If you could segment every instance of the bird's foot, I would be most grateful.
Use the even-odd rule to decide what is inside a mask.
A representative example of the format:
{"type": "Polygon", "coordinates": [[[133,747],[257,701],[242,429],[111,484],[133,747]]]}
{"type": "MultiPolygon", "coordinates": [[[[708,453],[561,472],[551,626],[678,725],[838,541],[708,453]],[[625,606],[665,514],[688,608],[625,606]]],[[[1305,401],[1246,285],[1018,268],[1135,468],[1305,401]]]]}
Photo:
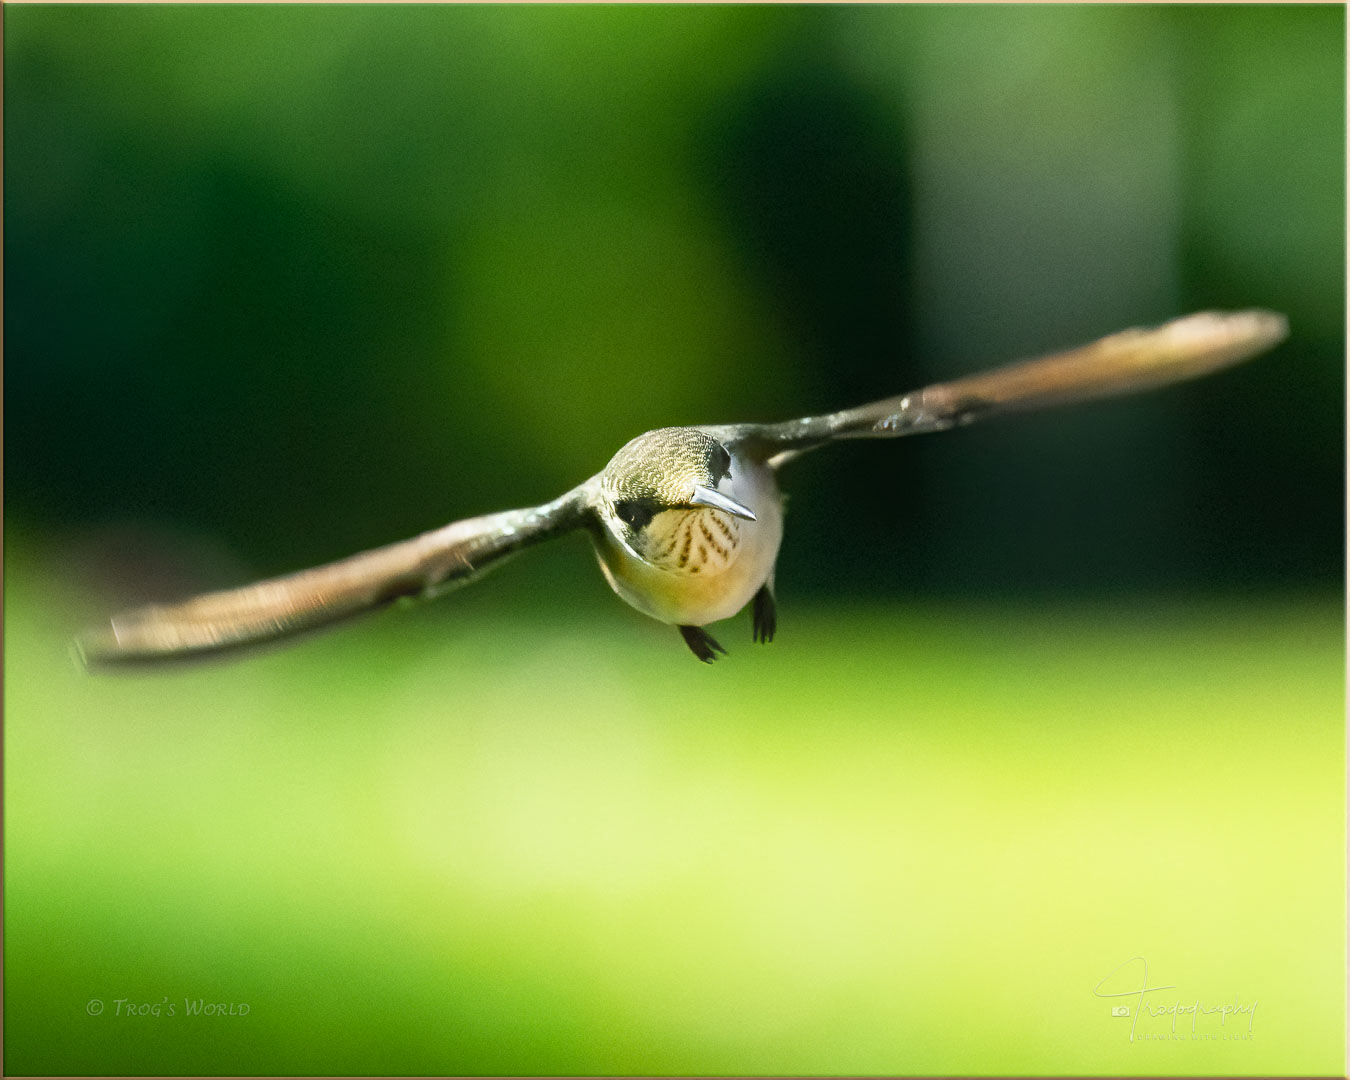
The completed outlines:
{"type": "Polygon", "coordinates": [[[776,611],[776,602],[772,592],[766,583],[756,594],[753,601],[753,639],[758,642],[765,643],[771,642],[775,635],[777,622],[776,611]]]}
{"type": "Polygon", "coordinates": [[[717,653],[726,654],[727,650],[723,647],[703,627],[688,625],[680,625],[679,629],[685,642],[697,658],[705,663],[712,663],[717,657],[717,653]]]}

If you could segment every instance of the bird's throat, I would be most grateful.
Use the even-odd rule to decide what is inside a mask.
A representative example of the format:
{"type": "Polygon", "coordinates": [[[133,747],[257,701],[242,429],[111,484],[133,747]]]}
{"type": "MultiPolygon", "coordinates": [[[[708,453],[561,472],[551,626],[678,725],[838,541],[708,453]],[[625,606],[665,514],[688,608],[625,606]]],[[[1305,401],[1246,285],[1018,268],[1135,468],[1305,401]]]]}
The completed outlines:
{"type": "Polygon", "coordinates": [[[717,510],[705,509],[674,509],[657,514],[643,530],[638,550],[644,560],[652,566],[676,574],[710,576],[722,573],[735,562],[740,544],[743,523],[730,515],[717,510]]]}

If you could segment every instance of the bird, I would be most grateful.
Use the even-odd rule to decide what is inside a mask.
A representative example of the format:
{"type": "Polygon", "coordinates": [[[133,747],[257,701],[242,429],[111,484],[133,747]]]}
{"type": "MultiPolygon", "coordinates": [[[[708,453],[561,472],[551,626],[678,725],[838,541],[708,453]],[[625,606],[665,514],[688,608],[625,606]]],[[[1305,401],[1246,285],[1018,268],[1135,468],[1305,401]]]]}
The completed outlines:
{"type": "Polygon", "coordinates": [[[232,649],[297,634],[408,598],[432,597],[469,582],[523,550],[573,531],[588,533],[606,581],[618,596],[645,615],[676,627],[695,658],[708,664],[727,652],[706,627],[752,607],[752,639],[770,643],[778,630],[774,573],[783,533],[783,501],[778,476],[784,465],[810,451],[841,440],[897,437],[951,430],[994,416],[1151,389],[1215,372],[1267,351],[1288,337],[1287,319],[1272,311],[1250,309],[1232,312],[1202,311],[1155,326],[1120,331],[1077,348],[1016,362],[849,409],[782,422],[666,427],[643,433],[621,447],[601,471],[548,503],[459,520],[421,535],[311,569],[174,603],[150,605],[119,614],[74,639],[76,655],[86,668],[178,658],[232,649]]]}

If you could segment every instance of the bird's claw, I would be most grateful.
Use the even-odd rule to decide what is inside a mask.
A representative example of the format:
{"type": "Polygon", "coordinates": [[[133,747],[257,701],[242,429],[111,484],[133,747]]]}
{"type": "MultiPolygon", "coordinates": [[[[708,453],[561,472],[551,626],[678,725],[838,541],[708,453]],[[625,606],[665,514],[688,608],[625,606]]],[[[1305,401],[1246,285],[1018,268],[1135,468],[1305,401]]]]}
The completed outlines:
{"type": "Polygon", "coordinates": [[[771,642],[775,635],[777,622],[776,611],[776,602],[770,588],[766,585],[761,587],[754,597],[752,610],[753,628],[753,641],[764,643],[771,642]]]}
{"type": "Polygon", "coordinates": [[[704,663],[711,663],[715,661],[719,653],[725,655],[727,650],[702,627],[689,625],[681,625],[679,629],[686,644],[697,658],[704,663]]]}

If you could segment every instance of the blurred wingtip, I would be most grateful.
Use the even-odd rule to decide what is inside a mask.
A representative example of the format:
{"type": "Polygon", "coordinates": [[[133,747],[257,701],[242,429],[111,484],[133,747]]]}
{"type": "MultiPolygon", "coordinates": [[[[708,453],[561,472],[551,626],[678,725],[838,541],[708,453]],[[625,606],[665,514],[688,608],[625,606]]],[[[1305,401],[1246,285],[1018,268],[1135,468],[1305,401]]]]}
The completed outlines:
{"type": "Polygon", "coordinates": [[[1223,369],[1251,359],[1274,348],[1290,335],[1287,316],[1271,310],[1253,308],[1234,311],[1207,310],[1180,317],[1162,325],[1141,340],[1152,339],[1148,350],[1152,356],[1149,364],[1169,373],[1168,381],[1193,377],[1223,369]]]}
{"type": "Polygon", "coordinates": [[[1255,308],[1229,313],[1225,317],[1235,338],[1245,341],[1253,351],[1261,351],[1273,347],[1288,338],[1290,331],[1288,318],[1284,314],[1266,309],[1255,308]]]}
{"type": "Polygon", "coordinates": [[[1264,326],[1264,331],[1271,345],[1277,344],[1286,339],[1290,333],[1290,327],[1288,317],[1282,313],[1261,309],[1251,309],[1247,314],[1264,326]]]}
{"type": "Polygon", "coordinates": [[[67,646],[67,652],[73,667],[82,674],[90,673],[91,661],[86,634],[80,634],[70,640],[67,646]]]}
{"type": "Polygon", "coordinates": [[[91,673],[109,658],[116,655],[118,643],[110,625],[84,631],[72,638],[68,645],[68,652],[74,666],[83,673],[91,673]]]}
{"type": "Polygon", "coordinates": [[[1178,343],[1186,343],[1220,352],[1231,352],[1235,360],[1255,355],[1277,345],[1289,336],[1289,322],[1284,314],[1265,309],[1253,308],[1235,311],[1202,311],[1173,321],[1165,327],[1178,343]]]}

